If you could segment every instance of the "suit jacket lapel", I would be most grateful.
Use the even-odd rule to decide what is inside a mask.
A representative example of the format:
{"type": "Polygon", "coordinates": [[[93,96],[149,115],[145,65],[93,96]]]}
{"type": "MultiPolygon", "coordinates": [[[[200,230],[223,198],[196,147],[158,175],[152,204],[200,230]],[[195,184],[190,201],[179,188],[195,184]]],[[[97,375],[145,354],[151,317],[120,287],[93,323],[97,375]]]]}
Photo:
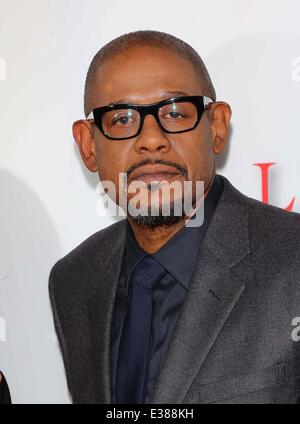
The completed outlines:
{"type": "Polygon", "coordinates": [[[125,245],[125,219],[116,226],[116,232],[112,234],[108,243],[111,249],[108,255],[102,250],[93,264],[93,271],[91,274],[89,302],[89,316],[91,339],[91,356],[93,363],[93,372],[90,377],[93,382],[95,396],[94,403],[111,403],[111,390],[110,349],[110,341],[114,302],[122,265],[122,261],[125,245]]]}
{"type": "Polygon", "coordinates": [[[202,245],[195,270],[182,308],[157,382],[154,391],[151,403],[182,403],[196,375],[204,364],[207,356],[230,313],[244,290],[246,281],[251,278],[251,266],[247,260],[250,252],[248,234],[248,210],[245,202],[241,202],[241,195],[224,176],[225,186],[202,245]]]}

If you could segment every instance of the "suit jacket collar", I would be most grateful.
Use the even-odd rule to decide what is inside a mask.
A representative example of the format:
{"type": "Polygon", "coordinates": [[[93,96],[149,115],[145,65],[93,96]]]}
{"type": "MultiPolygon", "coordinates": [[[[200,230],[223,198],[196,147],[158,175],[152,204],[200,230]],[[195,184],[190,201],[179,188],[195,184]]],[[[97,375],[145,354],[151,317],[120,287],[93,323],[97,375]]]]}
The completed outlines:
{"type": "MultiPolygon", "coordinates": [[[[182,403],[196,375],[204,364],[206,358],[224,324],[243,291],[246,283],[252,276],[252,269],[249,256],[250,250],[248,231],[248,210],[247,197],[238,191],[225,177],[221,176],[224,183],[224,188],[205,236],[192,277],[189,290],[179,316],[153,395],[152,403],[182,403]]],[[[115,230],[107,241],[112,247],[110,254],[105,257],[101,256],[101,245],[90,264],[91,268],[88,309],[91,333],[90,347],[93,366],[87,369],[93,369],[88,378],[94,389],[96,403],[111,403],[110,366],[110,338],[114,304],[117,286],[120,275],[125,246],[126,219],[115,225],[115,230]]]]}
{"type": "MultiPolygon", "coordinates": [[[[157,260],[185,289],[189,288],[192,273],[196,263],[199,249],[201,245],[217,204],[221,196],[224,185],[221,176],[215,175],[213,183],[204,202],[204,221],[202,225],[193,227],[185,226],[178,231],[159,251],[153,254],[157,260]]],[[[132,271],[139,260],[147,254],[137,243],[134,234],[128,221],[127,220],[126,231],[126,240],[124,269],[126,278],[125,281],[126,296],[129,291],[129,287],[132,271]]]]}

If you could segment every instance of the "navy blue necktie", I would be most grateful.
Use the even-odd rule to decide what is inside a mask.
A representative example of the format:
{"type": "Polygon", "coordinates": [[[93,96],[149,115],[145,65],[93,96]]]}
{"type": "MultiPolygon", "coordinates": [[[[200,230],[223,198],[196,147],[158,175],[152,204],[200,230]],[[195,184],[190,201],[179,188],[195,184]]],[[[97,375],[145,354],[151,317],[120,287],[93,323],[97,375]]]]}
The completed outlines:
{"type": "Polygon", "coordinates": [[[132,293],[129,307],[123,327],[120,343],[118,361],[116,380],[116,403],[144,403],[147,379],[148,375],[151,345],[152,300],[153,288],[159,282],[166,271],[152,256],[148,255],[140,260],[135,267],[132,277],[132,293]]]}

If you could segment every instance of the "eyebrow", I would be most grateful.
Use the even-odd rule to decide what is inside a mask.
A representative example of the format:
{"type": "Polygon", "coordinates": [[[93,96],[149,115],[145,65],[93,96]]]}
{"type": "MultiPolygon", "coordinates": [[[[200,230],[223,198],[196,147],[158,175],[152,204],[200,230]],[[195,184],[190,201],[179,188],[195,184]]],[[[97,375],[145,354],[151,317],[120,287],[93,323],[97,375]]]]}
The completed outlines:
{"type": "MultiPolygon", "coordinates": [[[[178,96],[188,96],[189,94],[185,92],[181,91],[163,91],[165,92],[161,92],[161,96],[164,97],[170,98],[178,96]]],[[[113,102],[109,103],[109,105],[121,104],[125,103],[124,104],[128,103],[135,104],[128,98],[124,98],[113,102]]],[[[165,99],[160,99],[163,100],[165,99]]]]}

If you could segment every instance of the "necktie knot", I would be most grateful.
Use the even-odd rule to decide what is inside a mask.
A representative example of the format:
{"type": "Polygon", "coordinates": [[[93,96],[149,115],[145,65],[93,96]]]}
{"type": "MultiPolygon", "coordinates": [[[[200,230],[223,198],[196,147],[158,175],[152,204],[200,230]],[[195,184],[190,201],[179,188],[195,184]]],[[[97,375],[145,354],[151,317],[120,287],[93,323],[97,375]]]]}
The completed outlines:
{"type": "Polygon", "coordinates": [[[166,272],[162,265],[151,255],[147,255],[140,260],[135,267],[133,272],[132,281],[132,285],[148,289],[153,289],[155,286],[161,279],[166,272]]]}

